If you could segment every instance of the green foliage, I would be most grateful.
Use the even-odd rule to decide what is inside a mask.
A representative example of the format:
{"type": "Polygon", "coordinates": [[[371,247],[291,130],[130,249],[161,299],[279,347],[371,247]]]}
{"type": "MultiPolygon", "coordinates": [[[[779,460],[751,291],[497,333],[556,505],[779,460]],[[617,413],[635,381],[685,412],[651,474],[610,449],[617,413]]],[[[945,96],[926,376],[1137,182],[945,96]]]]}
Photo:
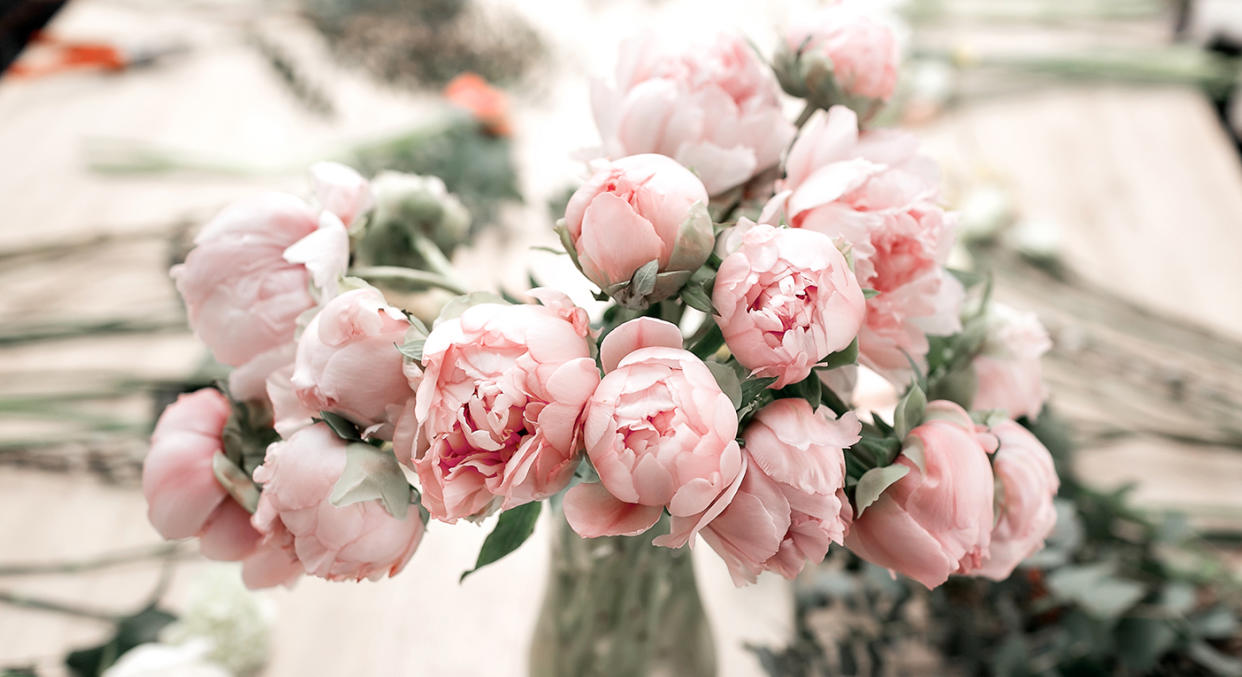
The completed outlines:
{"type": "Polygon", "coordinates": [[[468,576],[481,568],[506,556],[522,545],[532,534],[542,506],[542,502],[534,501],[502,512],[495,527],[485,540],[481,548],[474,568],[463,572],[459,580],[463,580],[468,576]]]}
{"type": "Polygon", "coordinates": [[[177,618],[172,614],[153,606],[122,619],[117,623],[114,634],[100,645],[80,649],[69,653],[65,660],[67,667],[78,677],[95,677],[101,674],[126,652],[138,645],[156,641],[161,630],[177,618]]]}

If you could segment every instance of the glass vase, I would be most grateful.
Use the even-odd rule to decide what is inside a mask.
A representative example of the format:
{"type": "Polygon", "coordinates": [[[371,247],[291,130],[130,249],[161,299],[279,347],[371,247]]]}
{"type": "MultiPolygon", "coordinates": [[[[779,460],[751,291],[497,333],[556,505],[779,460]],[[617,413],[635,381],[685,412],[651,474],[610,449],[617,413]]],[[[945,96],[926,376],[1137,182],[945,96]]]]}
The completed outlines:
{"type": "Polygon", "coordinates": [[[668,528],[663,522],[652,531],[636,537],[604,537],[586,540],[577,536],[558,513],[555,527],[547,588],[531,645],[530,670],[531,677],[709,677],[716,674],[716,656],[711,630],[699,596],[689,548],[671,549],[651,545],[652,535],[668,528]]]}

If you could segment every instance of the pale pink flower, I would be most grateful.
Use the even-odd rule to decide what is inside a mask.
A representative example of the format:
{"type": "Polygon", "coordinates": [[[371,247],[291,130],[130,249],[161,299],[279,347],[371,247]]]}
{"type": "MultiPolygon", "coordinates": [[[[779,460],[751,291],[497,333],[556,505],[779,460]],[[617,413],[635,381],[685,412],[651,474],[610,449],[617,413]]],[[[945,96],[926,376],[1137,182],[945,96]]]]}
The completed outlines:
{"type": "Polygon", "coordinates": [[[303,406],[314,412],[327,411],[344,417],[380,439],[388,439],[397,415],[413,392],[403,371],[403,358],[397,347],[403,340],[410,323],[399,309],[389,305],[381,292],[373,287],[364,287],[342,293],[324,305],[307,326],[298,342],[295,365],[291,380],[293,391],[303,406]]]}
{"type": "Polygon", "coordinates": [[[836,103],[846,103],[850,96],[864,104],[888,100],[896,86],[899,52],[893,29],[857,0],[829,4],[817,12],[793,23],[786,33],[782,52],[776,57],[777,69],[782,83],[791,94],[808,98],[824,107],[836,103]]]}
{"type": "Polygon", "coordinates": [[[914,579],[931,589],[943,584],[950,574],[975,572],[987,555],[993,522],[993,479],[988,453],[996,449],[996,438],[974,424],[966,412],[951,402],[939,401],[928,404],[926,421],[911,431],[896,462],[909,468],[908,473],[884,491],[877,500],[855,518],[844,544],[861,558],[914,579]]]}
{"type": "MultiPolygon", "coordinates": [[[[604,376],[586,406],[582,438],[601,482],[574,486],[566,496],[564,510],[569,523],[582,537],[640,533],[652,527],[666,508],[672,517],[672,533],[655,539],[656,544],[679,548],[728,504],[741,478],[742,455],[735,439],[738,421],[732,404],[702,361],[684,349],[656,345],[634,349],[604,376]]],[[[649,332],[658,342],[665,332],[649,332]]],[[[625,342],[632,333],[622,333],[617,339],[625,342]]]]}
{"type": "Polygon", "coordinates": [[[155,529],[166,539],[198,537],[202,554],[211,559],[243,562],[243,576],[250,588],[289,584],[301,574],[301,566],[261,543],[262,535],[251,525],[251,515],[229,495],[216,478],[212,468],[214,455],[223,452],[222,434],[230,414],[230,403],[221,393],[213,389],[204,389],[181,397],[165,409],[152,436],[152,445],[143,466],[143,491],[148,504],[148,516],[155,529]]]}
{"type": "Polygon", "coordinates": [[[783,114],[779,98],[779,88],[771,72],[740,35],[719,34],[705,42],[695,42],[680,36],[661,37],[646,33],[622,43],[613,83],[595,82],[591,91],[594,115],[608,155],[613,158],[642,153],[659,153],[673,158],[699,175],[710,194],[717,195],[776,165],[795,130],[783,114]]]}
{"type": "Polygon", "coordinates": [[[787,174],[776,197],[765,207],[763,220],[771,222],[783,217],[792,227],[818,231],[850,247],[859,284],[880,293],[867,301],[867,313],[859,336],[860,362],[896,382],[905,382],[910,376],[909,359],[922,367],[928,347],[927,334],[948,335],[960,329],[959,312],[964,293],[960,284],[942,268],[953,243],[953,220],[938,206],[938,171],[933,162],[918,154],[917,140],[898,131],[878,130],[859,134],[856,114],[844,107],[838,106],[812,117],[792,147],[786,163],[787,174]]]}
{"type": "Polygon", "coordinates": [[[735,584],[752,583],[763,570],[774,571],[788,578],[794,578],[807,564],[823,561],[831,542],[842,543],[854,514],[844,490],[845,470],[844,450],[859,441],[860,423],[851,412],[837,419],[825,407],[814,411],[805,399],[788,398],[775,401],[763,408],[745,429],[743,454],[747,460],[744,479],[730,504],[701,532],[705,541],[725,560],[735,584]]]}
{"type": "Polygon", "coordinates": [[[467,309],[460,317],[437,324],[426,340],[423,353],[424,374],[413,407],[417,428],[404,415],[394,441],[399,459],[412,463],[420,478],[424,505],[434,518],[451,522],[460,518],[483,516],[497,507],[504,509],[550,496],[565,488],[580,459],[580,423],[583,406],[598,382],[585,311],[572,305],[563,294],[539,289],[535,294],[545,305],[478,304],[467,309]]]}
{"type": "Polygon", "coordinates": [[[1051,342],[1045,330],[1034,313],[1022,313],[1002,304],[993,304],[989,309],[987,332],[982,351],[972,362],[977,384],[972,409],[983,410],[997,409],[1006,411],[1013,418],[1024,417],[1037,418],[1048,394],[1042,376],[1041,356],[1051,348],[1051,342]]]}
{"type": "Polygon", "coordinates": [[[1042,548],[1045,540],[1055,527],[1056,513],[1053,501],[1059,487],[1059,481],[1051,454],[1038,439],[1025,428],[1012,420],[1004,420],[992,426],[991,430],[999,439],[999,448],[993,460],[993,468],[997,481],[998,520],[992,530],[989,554],[973,573],[996,580],[1006,580],[1020,562],[1042,548]]]}
{"type": "MultiPolygon", "coordinates": [[[[345,272],[350,252],[346,223],[369,205],[369,193],[362,178],[342,165],[320,164],[312,172],[323,209],[289,194],[271,193],[232,204],[201,229],[184,263],[173,267],[170,272],[186,305],[190,326],[221,363],[247,370],[237,378],[243,383],[261,385],[267,376],[256,365],[274,369],[281,365],[269,355],[282,352],[295,336],[298,316],[316,304],[315,289],[331,297],[335,292],[337,278],[345,272]]],[[[261,388],[250,388],[237,395],[244,399],[262,394],[261,388]]]]}
{"type": "MultiPolygon", "coordinates": [[[[264,485],[252,523],[264,536],[266,546],[279,548],[298,561],[308,574],[331,580],[377,580],[385,575],[395,575],[405,566],[418,546],[425,529],[417,510],[411,510],[403,519],[392,516],[378,500],[362,501],[338,507],[328,500],[346,465],[346,444],[323,422],[296,431],[289,439],[270,445],[263,465],[255,469],[255,479],[264,485]]],[[[255,571],[254,576],[259,577],[265,571],[255,571]]]]}
{"type": "Polygon", "coordinates": [[[864,315],[865,300],[856,278],[830,238],[811,231],[756,225],[742,233],[740,247],[721,262],[713,292],[713,304],[718,314],[717,323],[733,356],[756,376],[777,378],[771,387],[779,388],[808,378],[815,364],[830,354],[848,347],[857,335],[864,315]]]}
{"type": "Polygon", "coordinates": [[[643,154],[601,164],[591,178],[573,194],[567,205],[564,225],[568,235],[566,244],[582,272],[603,290],[625,305],[642,307],[675,294],[707,259],[714,244],[713,226],[707,211],[708,195],[701,182],[681,165],[663,155],[643,154]],[[650,291],[636,290],[629,283],[639,268],[653,260],[658,261],[658,274],[650,291]]]}

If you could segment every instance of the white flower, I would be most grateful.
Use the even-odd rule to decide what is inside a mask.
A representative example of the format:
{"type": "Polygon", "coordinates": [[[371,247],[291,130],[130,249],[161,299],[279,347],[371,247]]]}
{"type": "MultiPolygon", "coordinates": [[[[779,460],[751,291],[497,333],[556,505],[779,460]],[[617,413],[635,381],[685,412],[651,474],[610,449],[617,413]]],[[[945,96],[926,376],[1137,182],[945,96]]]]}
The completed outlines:
{"type": "Polygon", "coordinates": [[[183,613],[160,634],[161,641],[171,644],[191,645],[206,642],[207,657],[236,675],[253,675],[267,663],[270,645],[270,627],[275,611],[272,601],[248,591],[243,584],[236,564],[217,564],[209,567],[193,581],[183,613]]]}
{"type": "Polygon", "coordinates": [[[138,645],[126,653],[103,673],[103,677],[233,677],[229,671],[208,659],[207,655],[211,649],[210,641],[200,639],[176,645],[152,643],[138,645]]]}

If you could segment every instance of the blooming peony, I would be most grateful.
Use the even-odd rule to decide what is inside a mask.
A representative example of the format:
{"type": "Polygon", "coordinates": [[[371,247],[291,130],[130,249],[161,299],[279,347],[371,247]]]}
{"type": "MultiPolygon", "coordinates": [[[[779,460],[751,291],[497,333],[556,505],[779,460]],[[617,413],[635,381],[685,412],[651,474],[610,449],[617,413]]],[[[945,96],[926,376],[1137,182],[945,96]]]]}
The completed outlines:
{"type": "Polygon", "coordinates": [[[1005,580],[1020,562],[1043,547],[1044,541],[1056,525],[1056,512],[1053,501],[1060,484],[1051,455],[1033,434],[1014,421],[1004,420],[990,428],[999,440],[999,449],[994,457],[993,467],[998,483],[998,520],[992,530],[989,554],[973,573],[996,580],[1005,580]]]}
{"type": "Polygon", "coordinates": [[[740,247],[722,261],[715,283],[712,302],[719,315],[717,322],[734,357],[757,377],[776,377],[775,389],[807,378],[815,364],[831,353],[847,348],[857,335],[864,315],[865,298],[848,264],[829,238],[814,232],[757,225],[742,233],[740,247]]]}
{"type": "Polygon", "coordinates": [[[264,377],[281,364],[269,355],[284,350],[293,340],[299,315],[316,304],[311,286],[334,294],[337,277],[345,272],[350,252],[346,225],[371,203],[365,181],[350,168],[331,163],[320,163],[311,169],[322,210],[297,197],[275,192],[239,202],[225,209],[202,229],[184,263],[173,267],[170,272],[185,303],[190,326],[221,363],[240,368],[239,381],[257,386],[233,390],[241,400],[261,396],[264,377]]]}
{"type": "Polygon", "coordinates": [[[648,34],[623,42],[612,85],[595,82],[592,91],[593,114],[610,158],[643,153],[657,153],[671,157],[698,174],[710,194],[717,195],[776,165],[795,130],[781,110],[778,85],[767,67],[741,36],[720,34],[704,43],[687,42],[682,36],[663,38],[648,34]]]}
{"type": "Polygon", "coordinates": [[[484,515],[499,506],[504,509],[550,496],[565,488],[580,459],[579,427],[582,408],[600,379],[592,356],[586,314],[559,293],[538,289],[534,294],[548,303],[542,306],[488,303],[469,307],[460,317],[437,324],[426,340],[423,353],[424,374],[411,411],[417,422],[404,415],[394,441],[398,458],[413,465],[421,481],[423,504],[434,518],[448,521],[484,515]]]}
{"type": "MultiPolygon", "coordinates": [[[[685,544],[729,502],[741,478],[742,460],[736,437],[737,418],[732,404],[701,359],[678,347],[636,346],[600,382],[586,407],[582,433],[587,452],[600,478],[600,483],[576,485],[565,498],[565,512],[569,524],[583,537],[640,533],[652,527],[666,508],[672,517],[672,533],[655,539],[657,544],[675,547],[685,544]]],[[[624,324],[605,339],[605,345],[620,331],[619,340],[628,341],[633,337],[624,324]]],[[[659,333],[648,332],[659,340],[659,333]]]]}
{"type": "Polygon", "coordinates": [[[263,465],[255,469],[254,478],[264,486],[252,524],[264,535],[266,543],[280,548],[298,561],[308,574],[331,580],[373,580],[398,573],[411,558],[423,535],[424,525],[416,511],[410,511],[403,520],[390,515],[378,500],[362,501],[338,507],[328,500],[346,465],[346,444],[323,422],[299,430],[286,440],[270,445],[263,465]]]}
{"type": "Polygon", "coordinates": [[[972,406],[976,410],[1003,409],[1012,417],[1038,417],[1048,392],[1042,378],[1041,357],[1051,346],[1050,339],[1034,313],[1022,313],[1000,303],[990,306],[987,321],[987,335],[981,352],[972,362],[977,384],[972,406]]]}
{"type": "Polygon", "coordinates": [[[790,150],[786,164],[787,174],[780,191],[763,211],[765,222],[783,216],[791,226],[821,232],[850,246],[859,285],[879,292],[867,302],[866,316],[859,336],[860,362],[895,381],[904,383],[910,376],[909,359],[922,366],[928,349],[927,334],[948,335],[960,329],[959,311],[964,292],[960,284],[942,268],[953,242],[953,222],[936,203],[939,176],[935,165],[917,153],[917,142],[907,134],[888,130],[859,133],[855,113],[837,105],[827,112],[814,115],[790,150]]]}
{"type": "Polygon", "coordinates": [[[707,259],[714,244],[714,231],[707,210],[708,195],[701,182],[681,165],[661,155],[645,154],[627,157],[600,166],[594,175],[574,193],[567,205],[564,223],[568,246],[583,274],[624,305],[641,307],[674,295],[707,259]],[[653,260],[658,261],[658,272],[651,289],[636,289],[630,283],[637,269],[653,260]]]}
{"type": "Polygon", "coordinates": [[[849,104],[861,113],[873,110],[876,104],[889,99],[896,85],[899,54],[893,29],[857,0],[848,0],[828,5],[812,15],[794,23],[786,33],[781,49],[775,58],[777,74],[782,86],[792,95],[806,98],[823,108],[836,104],[849,104]]]}
{"type": "MultiPolygon", "coordinates": [[[[370,286],[345,292],[328,302],[311,321],[299,339],[291,385],[294,393],[304,407],[313,412],[328,411],[342,416],[365,429],[371,429],[382,439],[391,436],[391,426],[407,400],[413,393],[403,371],[402,356],[397,347],[403,340],[410,323],[399,309],[388,305],[382,293],[370,286]]],[[[269,380],[269,387],[277,385],[269,380]]]]}
{"type": "Polygon", "coordinates": [[[250,513],[233,499],[215,477],[212,464],[215,454],[223,452],[222,434],[230,414],[230,403],[215,389],[204,389],[183,396],[167,407],[157,423],[143,470],[143,491],[148,504],[148,516],[155,529],[167,540],[199,536],[201,553],[211,559],[243,562],[243,577],[249,587],[258,588],[292,583],[302,572],[299,564],[261,542],[261,534],[252,527],[250,513]]]}
{"type": "Polygon", "coordinates": [[[777,400],[762,409],[744,431],[745,477],[729,506],[702,531],[703,538],[725,561],[736,584],[754,581],[763,570],[775,571],[788,578],[794,578],[808,562],[817,563],[824,559],[830,542],[842,543],[852,518],[852,509],[844,491],[845,471],[844,449],[859,441],[860,423],[851,412],[836,420],[827,409],[813,410],[805,399],[789,398],[777,400]]]}
{"type": "Polygon", "coordinates": [[[930,589],[944,583],[951,573],[973,573],[987,556],[993,522],[993,477],[987,453],[996,449],[996,438],[977,427],[963,409],[945,400],[928,404],[926,421],[911,431],[896,462],[910,469],[907,474],[885,490],[876,501],[855,518],[844,544],[861,558],[913,578],[930,589]]]}

